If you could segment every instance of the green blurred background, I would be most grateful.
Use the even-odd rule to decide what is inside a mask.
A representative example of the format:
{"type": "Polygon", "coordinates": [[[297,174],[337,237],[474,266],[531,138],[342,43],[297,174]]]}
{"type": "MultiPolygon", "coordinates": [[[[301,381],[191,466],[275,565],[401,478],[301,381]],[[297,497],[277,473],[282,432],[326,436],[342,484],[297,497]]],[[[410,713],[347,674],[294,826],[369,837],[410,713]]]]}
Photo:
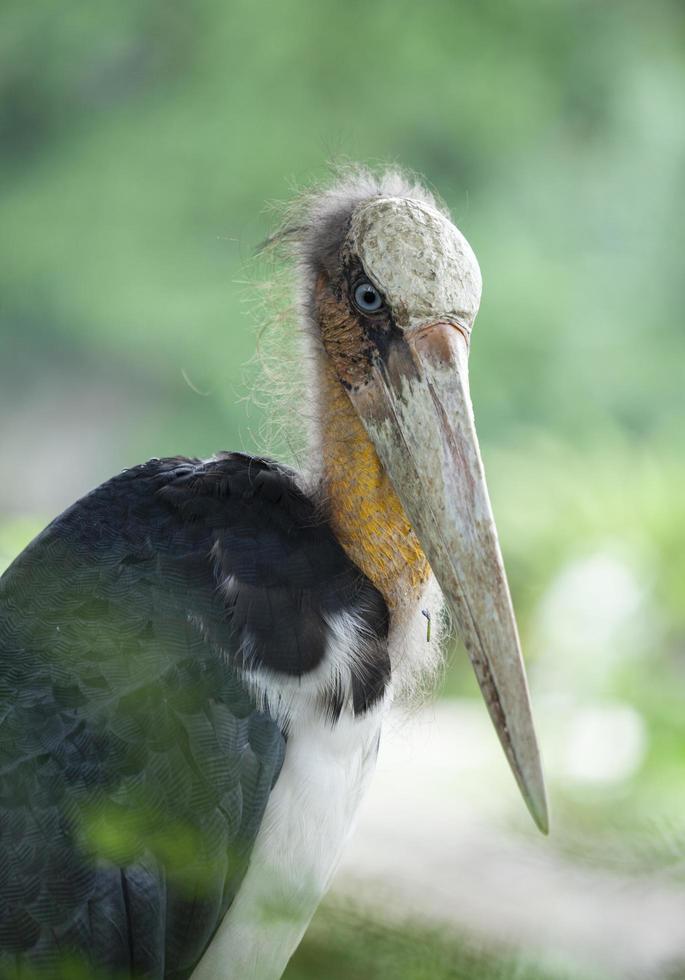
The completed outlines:
{"type": "MultiPolygon", "coordinates": [[[[422,173],[447,202],[482,263],[485,292],[472,347],[472,390],[493,499],[541,716],[555,816],[551,848],[571,864],[601,866],[663,882],[682,897],[685,830],[685,462],[683,451],[682,257],[685,250],[685,9],[679,0],[598,4],[589,0],[271,1],[261,0],[108,0],[98,3],[3,0],[0,23],[0,568],[53,515],[100,480],[150,456],[257,448],[263,410],[245,400],[255,377],[254,250],[277,220],[264,202],[287,200],[303,184],[326,175],[329,160],[400,164],[422,173]]],[[[417,932],[411,950],[371,932],[362,960],[346,959],[348,921],[333,917],[311,934],[288,977],[577,977],[572,967],[538,969],[495,947],[474,954],[468,934],[443,940],[417,932]]],[[[463,700],[476,695],[463,659],[455,652],[443,694],[463,700]]],[[[672,964],[653,976],[681,976],[672,964]]]]}

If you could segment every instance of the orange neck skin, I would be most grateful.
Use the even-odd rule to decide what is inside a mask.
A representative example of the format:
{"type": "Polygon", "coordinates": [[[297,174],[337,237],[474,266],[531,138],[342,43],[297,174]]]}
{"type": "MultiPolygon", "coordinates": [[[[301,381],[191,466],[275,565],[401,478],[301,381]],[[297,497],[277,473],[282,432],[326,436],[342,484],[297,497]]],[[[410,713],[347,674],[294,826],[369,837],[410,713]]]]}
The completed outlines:
{"type": "Polygon", "coordinates": [[[384,596],[391,610],[418,600],[430,575],[429,565],[405,512],[366,432],[329,358],[323,355],[319,360],[319,450],[322,466],[322,488],[329,504],[329,518],[338,539],[348,555],[384,596]]]}

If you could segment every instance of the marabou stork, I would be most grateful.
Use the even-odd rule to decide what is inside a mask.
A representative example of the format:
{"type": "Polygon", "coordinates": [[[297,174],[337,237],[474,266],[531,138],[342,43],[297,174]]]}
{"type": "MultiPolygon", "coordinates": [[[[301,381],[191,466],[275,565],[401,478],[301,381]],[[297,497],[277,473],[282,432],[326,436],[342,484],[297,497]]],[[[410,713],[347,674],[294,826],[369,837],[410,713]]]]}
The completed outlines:
{"type": "Polygon", "coordinates": [[[469,340],[481,293],[480,270],[470,246],[429,192],[392,172],[376,177],[361,171],[308,198],[297,220],[279,234],[295,251],[310,397],[314,406],[309,471],[303,475],[268,459],[228,451],[210,459],[155,459],[125,471],[89,493],[52,522],[10,566],[0,583],[0,975],[65,977],[63,962],[86,964],[87,976],[219,980],[275,980],[281,976],[329,882],[376,760],[381,727],[393,694],[427,658],[425,607],[441,592],[465,644],[492,719],[525,801],[541,830],[547,826],[545,793],[517,632],[474,428],[467,374],[469,340]]]}

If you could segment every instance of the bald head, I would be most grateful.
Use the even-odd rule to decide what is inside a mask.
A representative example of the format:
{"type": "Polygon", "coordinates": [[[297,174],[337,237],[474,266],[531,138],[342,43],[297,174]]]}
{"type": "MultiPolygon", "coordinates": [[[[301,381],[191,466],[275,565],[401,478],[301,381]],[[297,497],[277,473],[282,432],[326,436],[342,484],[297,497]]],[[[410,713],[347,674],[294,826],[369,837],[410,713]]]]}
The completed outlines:
{"type": "Polygon", "coordinates": [[[360,205],[353,211],[347,242],[350,253],[357,256],[366,275],[382,294],[398,326],[407,328],[437,319],[455,319],[470,328],[478,310],[481,292],[481,274],[475,255],[463,235],[440,211],[421,201],[402,197],[373,199],[360,205]]]}

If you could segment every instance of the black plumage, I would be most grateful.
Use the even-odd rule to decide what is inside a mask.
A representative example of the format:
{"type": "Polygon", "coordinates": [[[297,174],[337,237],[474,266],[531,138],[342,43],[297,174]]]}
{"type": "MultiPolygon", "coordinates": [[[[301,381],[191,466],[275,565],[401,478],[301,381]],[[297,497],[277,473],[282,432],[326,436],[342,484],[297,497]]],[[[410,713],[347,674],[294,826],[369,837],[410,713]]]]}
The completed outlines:
{"type": "MultiPolygon", "coordinates": [[[[244,671],[294,678],[317,669],[325,658],[332,617],[344,610],[357,616],[366,638],[366,658],[351,666],[350,687],[353,711],[363,712],[382,694],[390,672],[386,647],[388,616],[383,598],[346,556],[314,501],[299,489],[292,473],[269,461],[227,453],[207,462],[186,459],[154,460],[119,475],[78,502],[42,532],[0,579],[0,976],[20,976],[29,968],[50,977],[65,956],[81,958],[93,975],[186,978],[197,963],[240,886],[269,795],[282,765],[288,731],[252,695],[244,671]]],[[[325,712],[334,719],[347,695],[337,684],[323,693],[325,712]]]]}

